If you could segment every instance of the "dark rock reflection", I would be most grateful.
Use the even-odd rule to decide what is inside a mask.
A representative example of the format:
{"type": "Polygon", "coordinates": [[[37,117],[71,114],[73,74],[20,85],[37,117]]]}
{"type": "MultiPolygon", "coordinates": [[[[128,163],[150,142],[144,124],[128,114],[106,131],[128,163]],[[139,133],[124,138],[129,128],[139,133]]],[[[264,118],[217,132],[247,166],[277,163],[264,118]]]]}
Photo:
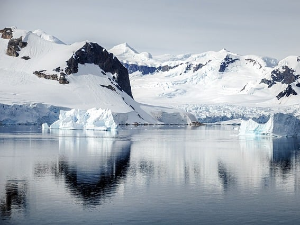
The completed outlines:
{"type": "Polygon", "coordinates": [[[126,176],[129,165],[131,146],[131,141],[127,139],[123,140],[112,138],[102,137],[82,138],[74,136],[72,137],[60,137],[59,144],[60,154],[57,162],[47,163],[35,163],[34,176],[40,178],[47,176],[47,174],[51,174],[57,180],[63,180],[69,193],[74,196],[84,205],[89,206],[101,204],[106,198],[111,196],[115,193],[118,186],[126,176]]]}
{"type": "Polygon", "coordinates": [[[223,187],[224,191],[226,191],[231,187],[236,186],[236,179],[233,174],[228,171],[225,165],[221,162],[219,162],[218,165],[218,173],[221,183],[223,187]]]}
{"type": "Polygon", "coordinates": [[[274,175],[278,175],[284,178],[292,171],[297,164],[295,162],[299,160],[300,140],[297,138],[281,138],[279,139],[274,139],[273,142],[273,157],[271,162],[270,163],[270,170],[274,177],[274,175]]]}
{"type": "Polygon", "coordinates": [[[26,202],[27,186],[27,182],[25,181],[12,180],[8,180],[6,184],[5,189],[6,193],[4,198],[0,200],[1,217],[4,219],[9,219],[14,212],[20,212],[25,211],[26,207],[26,202]]]}
{"type": "Polygon", "coordinates": [[[72,194],[81,199],[85,205],[96,205],[101,204],[101,200],[103,200],[107,197],[111,196],[115,191],[117,187],[122,181],[126,176],[129,165],[130,157],[130,142],[125,145],[114,154],[103,164],[98,164],[96,173],[95,171],[89,174],[89,172],[78,169],[77,164],[70,163],[62,157],[59,161],[59,174],[62,175],[66,183],[66,187],[70,190],[72,194]]]}
{"type": "MultiPolygon", "coordinates": [[[[298,172],[300,165],[300,142],[299,138],[288,138],[285,137],[281,138],[260,139],[260,138],[255,139],[243,140],[241,144],[245,146],[240,157],[241,162],[233,161],[228,160],[228,158],[224,159],[219,159],[218,164],[218,177],[223,189],[225,192],[246,182],[249,173],[252,177],[255,173],[259,174],[259,178],[262,186],[267,187],[273,186],[277,183],[282,183],[292,185],[294,190],[299,190],[300,186],[300,182],[298,182],[298,172]],[[252,162],[257,164],[250,164],[247,166],[243,166],[247,161],[252,162]],[[256,170],[252,168],[252,172],[249,168],[251,167],[255,167],[255,165],[259,166],[256,170]],[[268,149],[270,149],[269,156],[267,156],[268,149]],[[265,168],[269,168],[266,171],[265,168]]],[[[237,154],[232,156],[237,156],[237,154]]]]}

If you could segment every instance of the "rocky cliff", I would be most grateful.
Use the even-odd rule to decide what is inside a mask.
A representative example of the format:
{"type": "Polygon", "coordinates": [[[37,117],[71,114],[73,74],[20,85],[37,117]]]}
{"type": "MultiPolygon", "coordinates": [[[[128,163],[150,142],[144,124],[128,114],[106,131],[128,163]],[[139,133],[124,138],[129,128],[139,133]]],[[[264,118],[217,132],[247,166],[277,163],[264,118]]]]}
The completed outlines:
{"type": "Polygon", "coordinates": [[[115,82],[117,82],[121,89],[125,92],[130,96],[133,97],[132,94],[131,89],[128,72],[127,70],[112,53],[108,53],[105,49],[96,43],[87,42],[83,47],[76,51],[73,55],[67,62],[67,68],[65,68],[66,74],[78,73],[78,64],[93,64],[97,65],[106,72],[113,73],[115,82]]]}

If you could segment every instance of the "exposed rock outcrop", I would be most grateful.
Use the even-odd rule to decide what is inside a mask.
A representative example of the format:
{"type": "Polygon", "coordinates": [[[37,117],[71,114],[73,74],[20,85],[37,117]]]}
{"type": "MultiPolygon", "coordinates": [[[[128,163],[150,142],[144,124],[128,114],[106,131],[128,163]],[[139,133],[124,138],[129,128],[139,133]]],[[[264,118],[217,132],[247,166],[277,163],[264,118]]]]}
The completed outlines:
{"type": "Polygon", "coordinates": [[[142,73],[142,75],[153,74],[151,73],[162,72],[166,72],[179,66],[183,64],[181,62],[180,64],[173,66],[166,65],[155,67],[143,65],[131,64],[123,62],[123,66],[127,69],[129,74],[131,74],[138,71],[142,73]]]}
{"type": "Polygon", "coordinates": [[[193,72],[197,72],[199,70],[204,66],[207,64],[204,65],[200,63],[198,64],[193,68],[193,72]]]}
{"type": "Polygon", "coordinates": [[[31,58],[28,56],[22,56],[24,57],[20,57],[25,60],[29,60],[31,58]]]}
{"type": "Polygon", "coordinates": [[[121,63],[123,64],[125,68],[127,68],[129,74],[131,74],[135,72],[139,71],[144,75],[150,74],[155,72],[159,69],[158,68],[149,66],[146,66],[133,64],[121,63]]]}
{"type": "Polygon", "coordinates": [[[5,28],[2,30],[0,30],[1,35],[2,33],[1,38],[6,39],[11,39],[13,36],[13,32],[11,28],[5,28]]]}
{"type": "Polygon", "coordinates": [[[69,84],[69,82],[66,78],[66,74],[62,72],[60,74],[59,80],[58,80],[60,84],[69,84]]]}
{"type": "Polygon", "coordinates": [[[272,86],[278,82],[280,82],[283,84],[290,84],[294,82],[298,79],[300,78],[300,75],[293,74],[295,73],[295,70],[292,69],[287,66],[284,66],[280,69],[276,69],[271,72],[271,79],[263,79],[262,78],[261,83],[264,83],[268,85],[268,88],[272,87],[272,86]]]}
{"type": "Polygon", "coordinates": [[[283,97],[285,96],[288,97],[291,95],[297,95],[297,92],[293,89],[291,85],[288,85],[286,89],[285,90],[281,92],[276,96],[278,100],[283,97]]]}
{"type": "Polygon", "coordinates": [[[40,78],[42,78],[50,80],[55,80],[59,82],[61,84],[69,84],[69,82],[66,78],[66,74],[62,72],[61,71],[59,79],[57,74],[47,74],[46,75],[45,70],[40,70],[42,71],[34,71],[33,74],[34,74],[40,78]]]}
{"type": "Polygon", "coordinates": [[[21,37],[14,39],[15,38],[10,39],[8,43],[7,50],[6,54],[10,56],[17,57],[19,56],[19,53],[18,53],[21,49],[22,48],[26,47],[27,46],[27,42],[23,42],[22,39],[22,35],[21,37]]]}
{"type": "Polygon", "coordinates": [[[228,66],[236,61],[240,60],[239,59],[235,59],[231,58],[228,54],[224,59],[220,65],[219,72],[225,72],[225,71],[228,66]]]}
{"type": "Polygon", "coordinates": [[[48,79],[53,80],[58,80],[58,78],[57,74],[51,74],[49,75],[44,73],[43,69],[42,71],[34,71],[33,74],[34,74],[40,78],[48,79]]]}
{"type": "Polygon", "coordinates": [[[70,74],[78,72],[78,64],[83,64],[88,63],[97,65],[106,72],[110,72],[114,75],[115,79],[114,79],[118,84],[122,90],[132,97],[132,95],[129,77],[127,69],[122,65],[116,57],[114,57],[112,53],[109,53],[103,48],[96,43],[89,43],[91,42],[85,44],[82,48],[76,51],[73,55],[67,62],[67,66],[65,70],[66,74],[70,75],[70,74]]]}
{"type": "MultiPolygon", "coordinates": [[[[282,91],[276,96],[278,100],[282,98],[283,97],[287,97],[291,95],[297,95],[297,92],[292,88],[291,84],[295,82],[296,82],[296,80],[300,78],[300,75],[295,74],[295,70],[292,69],[287,66],[283,66],[280,68],[274,69],[271,73],[271,79],[265,79],[267,78],[262,79],[260,83],[263,83],[268,85],[268,88],[270,88],[277,83],[288,84],[287,88],[286,89],[282,91]]],[[[298,87],[300,86],[297,82],[296,86],[298,87]]]]}
{"type": "Polygon", "coordinates": [[[262,65],[260,63],[253,59],[249,58],[250,59],[245,59],[246,61],[253,64],[253,66],[258,65],[260,70],[262,67],[262,65]]]}
{"type": "Polygon", "coordinates": [[[116,90],[112,85],[99,85],[103,87],[104,87],[113,91],[117,91],[116,90]]]}

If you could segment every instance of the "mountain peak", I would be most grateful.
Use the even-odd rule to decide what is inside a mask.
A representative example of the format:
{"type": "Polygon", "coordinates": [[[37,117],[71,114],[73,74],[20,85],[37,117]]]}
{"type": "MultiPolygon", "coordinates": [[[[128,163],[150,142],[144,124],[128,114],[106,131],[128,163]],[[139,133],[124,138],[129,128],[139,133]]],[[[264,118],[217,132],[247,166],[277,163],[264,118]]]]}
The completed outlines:
{"type": "Polygon", "coordinates": [[[134,54],[139,54],[138,52],[127,43],[125,43],[127,42],[123,43],[113,47],[113,48],[109,51],[114,52],[115,55],[117,55],[129,53],[134,54]]]}
{"type": "Polygon", "coordinates": [[[218,52],[223,53],[225,52],[226,53],[232,53],[230,51],[225,48],[222,49],[218,52]]]}
{"type": "Polygon", "coordinates": [[[47,41],[53,42],[59,44],[65,44],[62,41],[55,37],[51,35],[50,35],[43,31],[39,29],[36,30],[32,32],[32,33],[47,41]]]}

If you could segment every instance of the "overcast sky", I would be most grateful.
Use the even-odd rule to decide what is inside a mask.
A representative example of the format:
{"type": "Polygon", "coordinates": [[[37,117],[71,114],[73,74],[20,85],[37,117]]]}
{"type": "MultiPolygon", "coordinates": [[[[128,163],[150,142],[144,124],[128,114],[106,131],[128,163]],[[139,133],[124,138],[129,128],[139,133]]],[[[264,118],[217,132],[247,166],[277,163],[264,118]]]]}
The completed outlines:
{"type": "Polygon", "coordinates": [[[155,55],[167,53],[173,54],[192,53],[200,53],[211,50],[218,51],[223,48],[242,55],[249,54],[272,57],[281,59],[289,55],[300,55],[300,0],[160,0],[50,0],[0,0],[0,28],[15,26],[21,29],[30,30],[40,29],[60,39],[66,43],[87,40],[97,42],[102,46],[108,49],[118,44],[126,42],[140,52],[146,51],[155,55]]]}

